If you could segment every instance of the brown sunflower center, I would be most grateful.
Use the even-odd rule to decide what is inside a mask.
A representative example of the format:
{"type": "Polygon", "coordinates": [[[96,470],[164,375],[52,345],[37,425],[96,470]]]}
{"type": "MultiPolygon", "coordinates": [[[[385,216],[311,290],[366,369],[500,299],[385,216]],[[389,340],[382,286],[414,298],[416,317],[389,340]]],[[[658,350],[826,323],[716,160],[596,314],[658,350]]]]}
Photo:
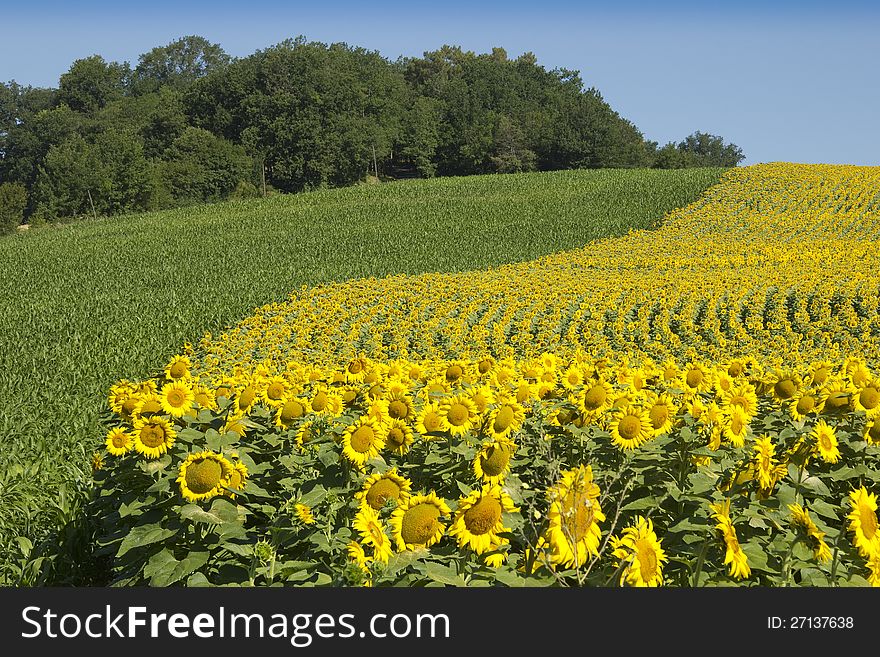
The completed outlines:
{"type": "Polygon", "coordinates": [[[313,411],[317,412],[321,412],[326,409],[329,401],[326,392],[320,390],[314,397],[311,402],[311,407],[313,411]]]}
{"type": "Polygon", "coordinates": [[[875,421],[868,430],[868,435],[872,441],[876,443],[880,441],[880,421],[875,421]]]}
{"type": "Polygon", "coordinates": [[[450,382],[454,382],[460,379],[464,373],[462,367],[458,365],[450,365],[446,370],[445,374],[446,380],[450,382]]]}
{"type": "Polygon", "coordinates": [[[406,433],[399,427],[394,425],[388,432],[387,441],[392,449],[399,448],[405,444],[406,440],[406,433]]]}
{"type": "Polygon", "coordinates": [[[138,403],[138,398],[134,396],[130,396],[123,402],[122,406],[122,410],[125,415],[131,415],[134,411],[138,403]]]}
{"type": "Polygon", "coordinates": [[[462,426],[469,420],[470,414],[468,409],[464,404],[457,402],[451,405],[448,411],[447,416],[448,421],[454,426],[462,426]]]}
{"type": "Polygon", "coordinates": [[[739,376],[743,373],[743,367],[741,363],[737,362],[732,362],[728,368],[728,374],[735,378],[739,376]]]}
{"type": "Polygon", "coordinates": [[[160,413],[162,409],[160,402],[154,399],[146,400],[141,408],[141,415],[145,415],[154,414],[160,413]]]}
{"type": "Polygon", "coordinates": [[[829,434],[823,431],[818,436],[820,444],[823,450],[828,451],[832,449],[832,443],[829,434]]]}
{"type": "Polygon", "coordinates": [[[403,516],[401,524],[401,536],[407,545],[424,545],[435,535],[440,528],[439,518],[441,510],[431,503],[420,503],[406,510],[403,516]]]}
{"type": "Polygon", "coordinates": [[[375,432],[370,426],[362,425],[352,432],[350,442],[352,449],[359,453],[366,453],[372,447],[375,437],[375,432]]]}
{"type": "Polygon", "coordinates": [[[395,399],[389,405],[389,416],[395,419],[403,419],[407,417],[409,412],[409,409],[407,405],[404,401],[395,399]]]}
{"type": "Polygon", "coordinates": [[[439,431],[442,425],[441,418],[437,412],[433,411],[428,411],[423,418],[423,425],[427,432],[439,431]]]}
{"type": "Polygon", "coordinates": [[[253,387],[249,386],[243,390],[239,396],[238,403],[240,410],[245,410],[249,408],[253,402],[256,396],[256,392],[253,387]]]}
{"type": "Polygon", "coordinates": [[[268,398],[274,401],[282,398],[285,392],[285,388],[283,384],[279,382],[273,382],[268,385],[266,393],[268,398]]]}
{"type": "Polygon", "coordinates": [[[347,369],[349,373],[355,375],[360,373],[363,371],[363,367],[362,363],[358,360],[354,360],[349,364],[347,369]]]}
{"type": "Polygon", "coordinates": [[[868,506],[862,503],[859,507],[860,522],[862,531],[868,540],[872,540],[876,534],[878,529],[878,522],[875,512],[868,506]]]}
{"type": "Polygon", "coordinates": [[[206,458],[194,461],[187,466],[185,478],[187,487],[194,493],[199,494],[205,494],[216,488],[221,482],[223,471],[221,464],[215,460],[206,458]]]}
{"type": "Polygon", "coordinates": [[[178,379],[186,376],[188,372],[188,368],[184,362],[178,361],[171,366],[169,370],[170,376],[174,379],[178,379]]]}
{"type": "Polygon", "coordinates": [[[631,415],[626,415],[618,422],[618,432],[623,439],[628,440],[635,440],[639,435],[642,428],[641,422],[639,418],[631,415]]]}
{"type": "Polygon", "coordinates": [[[472,534],[482,535],[492,530],[501,518],[502,512],[502,506],[499,500],[491,496],[484,496],[464,513],[463,519],[466,527],[472,534]]]}
{"type": "Polygon", "coordinates": [[[119,432],[112,434],[111,439],[112,443],[115,448],[120,449],[126,446],[127,442],[127,438],[126,434],[119,432]]]}
{"type": "Polygon", "coordinates": [[[398,500],[401,488],[392,480],[388,478],[382,478],[372,485],[367,492],[365,496],[367,502],[373,509],[378,510],[384,507],[388,500],[398,500]]]}
{"type": "Polygon", "coordinates": [[[492,361],[488,359],[483,359],[485,360],[480,361],[478,365],[478,370],[480,374],[486,374],[491,370],[492,366],[492,361]]]}
{"type": "Polygon", "coordinates": [[[810,395],[803,395],[798,399],[796,407],[797,412],[803,415],[810,413],[814,410],[815,406],[815,398],[810,395]]]}
{"type": "Polygon", "coordinates": [[[186,396],[184,392],[178,389],[170,390],[167,396],[167,400],[170,405],[175,408],[178,408],[183,406],[186,400],[186,396]]]}

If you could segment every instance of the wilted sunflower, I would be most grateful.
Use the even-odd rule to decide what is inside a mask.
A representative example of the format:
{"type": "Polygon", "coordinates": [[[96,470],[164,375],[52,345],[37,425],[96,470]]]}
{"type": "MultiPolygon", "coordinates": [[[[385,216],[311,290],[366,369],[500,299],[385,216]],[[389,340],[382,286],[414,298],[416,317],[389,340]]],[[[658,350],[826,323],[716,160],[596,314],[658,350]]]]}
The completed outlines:
{"type": "Polygon", "coordinates": [[[131,435],[122,428],[118,427],[110,430],[107,434],[105,444],[107,452],[114,456],[122,456],[132,449],[133,444],[131,435]]]}
{"type": "Polygon", "coordinates": [[[510,470],[510,462],[516,451],[516,446],[514,442],[509,440],[499,440],[484,444],[474,459],[473,468],[476,477],[485,483],[494,484],[500,484],[506,477],[510,470]]]}
{"type": "Polygon", "coordinates": [[[196,502],[210,499],[223,493],[235,469],[233,465],[222,455],[209,451],[205,451],[189,455],[180,467],[177,481],[182,495],[188,502],[196,502]]]}
{"type": "Polygon", "coordinates": [[[549,525],[544,538],[550,549],[550,559],[553,564],[568,567],[581,566],[589,556],[597,556],[601,532],[599,523],[605,520],[599,501],[600,490],[594,482],[591,466],[582,466],[562,472],[560,480],[547,491],[550,507],[548,513],[549,525]]]}
{"type": "Polygon", "coordinates": [[[383,433],[381,425],[370,419],[362,417],[346,429],[343,435],[342,446],[342,453],[357,469],[362,470],[370,459],[376,457],[384,446],[383,433]]]}
{"type": "Polygon", "coordinates": [[[444,534],[445,525],[439,520],[451,512],[447,504],[432,491],[426,494],[411,496],[408,500],[399,504],[393,513],[389,522],[398,550],[402,551],[430,547],[439,541],[444,534]]]}
{"type": "Polygon", "coordinates": [[[158,458],[167,451],[175,443],[176,432],[168,420],[159,416],[145,418],[138,418],[134,423],[134,449],[148,458],[158,458]]]}
{"type": "Polygon", "coordinates": [[[851,510],[847,517],[849,521],[848,530],[854,533],[853,541],[862,556],[867,557],[880,553],[880,531],[876,512],[878,507],[876,494],[870,492],[863,486],[849,493],[851,510]]]}
{"type": "Polygon", "coordinates": [[[382,474],[373,474],[366,479],[360,491],[355,494],[355,498],[377,510],[382,509],[390,499],[397,504],[404,502],[409,498],[412,484],[410,480],[397,474],[396,468],[392,468],[382,474]]]}
{"type": "Polygon", "coordinates": [[[612,553],[618,560],[618,566],[621,570],[620,585],[626,584],[636,587],[656,587],[663,584],[662,566],[668,559],[654,530],[651,520],[637,515],[632,525],[625,529],[622,536],[612,538],[612,553]]]}
{"type": "Polygon", "coordinates": [[[459,547],[463,548],[467,547],[478,554],[482,554],[507,543],[507,539],[498,535],[509,530],[503,526],[502,514],[517,511],[510,496],[497,485],[490,484],[472,492],[458,501],[458,507],[449,534],[457,539],[459,547]]]}

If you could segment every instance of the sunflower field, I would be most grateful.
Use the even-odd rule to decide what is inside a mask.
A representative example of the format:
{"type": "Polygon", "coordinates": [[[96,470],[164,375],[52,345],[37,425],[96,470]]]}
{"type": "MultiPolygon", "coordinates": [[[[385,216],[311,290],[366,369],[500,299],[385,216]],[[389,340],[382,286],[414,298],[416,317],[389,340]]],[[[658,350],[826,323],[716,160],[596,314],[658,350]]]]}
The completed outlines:
{"type": "Polygon", "coordinates": [[[117,382],[109,391],[105,444],[96,461],[98,551],[109,560],[116,585],[597,586],[880,586],[880,529],[877,516],[880,460],[880,168],[775,163],[730,170],[697,201],[671,213],[657,231],[642,230],[530,261],[462,273],[399,275],[301,287],[286,302],[267,304],[231,329],[186,347],[150,380],[117,382]]]}

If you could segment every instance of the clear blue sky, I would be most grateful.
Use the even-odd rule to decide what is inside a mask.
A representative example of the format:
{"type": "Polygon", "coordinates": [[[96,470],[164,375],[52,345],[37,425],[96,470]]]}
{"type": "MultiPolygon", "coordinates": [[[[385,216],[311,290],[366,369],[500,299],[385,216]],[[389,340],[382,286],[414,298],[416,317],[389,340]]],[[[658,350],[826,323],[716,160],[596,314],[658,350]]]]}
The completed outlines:
{"type": "Polygon", "coordinates": [[[348,43],[380,51],[385,57],[414,56],[448,43],[481,53],[502,45],[512,57],[531,50],[543,66],[579,69],[587,86],[595,86],[618,112],[634,123],[648,138],[662,143],[679,139],[696,130],[718,134],[742,147],[750,163],[775,160],[880,165],[880,2],[845,0],[822,2],[807,0],[699,2],[693,0],[600,2],[529,1],[483,2],[452,0],[431,3],[380,1],[294,3],[276,0],[119,2],[88,0],[77,2],[27,2],[0,0],[0,79],[38,86],[54,86],[73,60],[94,54],[136,65],[139,54],[188,34],[198,34],[222,45],[233,56],[244,56],[300,33],[310,40],[348,43]]]}

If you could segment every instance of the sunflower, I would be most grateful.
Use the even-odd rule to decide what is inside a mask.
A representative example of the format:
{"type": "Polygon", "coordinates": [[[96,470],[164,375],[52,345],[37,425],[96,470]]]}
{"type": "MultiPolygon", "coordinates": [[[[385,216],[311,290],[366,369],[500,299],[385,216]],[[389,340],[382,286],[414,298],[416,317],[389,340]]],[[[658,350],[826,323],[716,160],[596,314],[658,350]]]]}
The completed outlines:
{"type": "Polygon", "coordinates": [[[830,560],[832,556],[831,551],[827,544],[824,540],[825,534],[819,530],[810,516],[808,511],[798,504],[789,504],[788,507],[791,513],[792,518],[792,522],[795,526],[803,529],[814,551],[814,557],[820,562],[826,562],[830,560]]]}
{"type": "Polygon", "coordinates": [[[565,567],[580,567],[589,556],[597,556],[601,532],[599,523],[605,520],[599,501],[600,490],[593,480],[591,466],[582,466],[563,472],[560,480],[547,491],[550,507],[548,514],[549,525],[545,535],[545,540],[550,547],[550,559],[553,564],[565,567]]]}
{"type": "Polygon", "coordinates": [[[163,413],[162,401],[161,397],[156,393],[146,393],[138,396],[138,400],[133,410],[132,417],[151,416],[163,413]]]}
{"type": "Polygon", "coordinates": [[[118,427],[110,430],[107,434],[105,444],[107,452],[114,456],[122,456],[132,449],[133,444],[131,435],[122,428],[118,427]]]}
{"type": "Polygon", "coordinates": [[[659,540],[654,531],[652,521],[641,516],[637,516],[632,525],[626,528],[620,538],[612,537],[612,553],[618,560],[618,567],[622,570],[620,580],[621,586],[625,584],[636,587],[656,587],[662,585],[663,581],[662,567],[664,562],[668,560],[659,540]]]}
{"type": "Polygon", "coordinates": [[[236,402],[237,411],[242,414],[246,414],[250,411],[257,399],[258,395],[258,389],[255,384],[249,382],[238,391],[236,402]]]}
{"type": "Polygon", "coordinates": [[[596,417],[609,408],[614,400],[614,391],[610,384],[605,381],[600,379],[586,384],[581,393],[576,399],[579,410],[584,414],[589,416],[596,417]]]}
{"type": "Polygon", "coordinates": [[[823,413],[847,412],[853,403],[856,390],[852,386],[846,379],[838,376],[830,376],[826,382],[822,389],[822,395],[825,399],[823,413]]]}
{"type": "Polygon", "coordinates": [[[373,558],[380,563],[387,563],[393,552],[391,541],[386,534],[384,526],[375,509],[366,504],[361,506],[353,522],[353,528],[358,531],[364,544],[372,546],[373,550],[373,558]]]}
{"type": "Polygon", "coordinates": [[[868,580],[872,587],[880,587],[880,553],[871,556],[868,561],[869,573],[868,580]]]}
{"type": "Polygon", "coordinates": [[[652,439],[656,435],[648,412],[636,405],[630,405],[618,412],[609,424],[609,431],[612,437],[612,442],[622,450],[633,450],[652,439]]]}
{"type": "Polygon", "coordinates": [[[442,414],[440,410],[440,404],[437,402],[429,402],[424,405],[422,409],[417,415],[415,429],[425,438],[434,437],[429,434],[443,433],[448,430],[449,425],[446,419],[442,414]]]}
{"type": "Polygon", "coordinates": [[[312,396],[307,404],[307,410],[321,417],[334,417],[340,414],[343,410],[344,406],[341,396],[323,384],[319,384],[315,388],[312,396]]]}
{"type": "MultiPolygon", "coordinates": [[[[365,551],[362,545],[356,541],[350,541],[346,547],[346,553],[350,561],[356,564],[364,575],[370,575],[370,563],[372,562],[372,558],[367,556],[365,551]]],[[[366,582],[370,582],[367,578],[366,582]]]]}
{"type": "Polygon", "coordinates": [[[807,390],[799,393],[790,400],[789,408],[790,414],[795,421],[803,421],[807,416],[816,414],[822,412],[824,405],[824,400],[818,392],[811,390],[807,390]]]}
{"type": "Polygon", "coordinates": [[[880,419],[876,419],[866,424],[864,436],[865,441],[870,445],[880,445],[880,419]]]}
{"type": "Polygon", "coordinates": [[[312,421],[306,421],[300,426],[295,435],[295,441],[298,447],[302,449],[314,438],[317,432],[312,421]]]}
{"type": "Polygon", "coordinates": [[[496,440],[507,438],[514,432],[519,430],[525,420],[525,410],[517,401],[510,400],[502,403],[497,406],[490,412],[485,425],[485,431],[487,435],[496,440]]]}
{"type": "Polygon", "coordinates": [[[296,420],[305,416],[306,412],[306,404],[304,401],[294,398],[283,399],[281,404],[277,405],[275,413],[275,426],[284,429],[288,429],[292,427],[296,420]]]}
{"type": "Polygon", "coordinates": [[[478,418],[478,414],[476,406],[468,396],[463,394],[460,394],[444,400],[440,407],[440,413],[445,419],[449,427],[449,431],[453,436],[462,435],[468,432],[474,425],[478,418]]]}
{"type": "Polygon", "coordinates": [[[721,420],[722,434],[733,446],[738,448],[743,447],[750,428],[749,424],[751,419],[739,406],[731,406],[729,413],[723,414],[721,420]]]}
{"type": "Polygon", "coordinates": [[[833,364],[830,361],[824,360],[822,361],[817,361],[812,363],[809,369],[810,383],[813,386],[822,386],[833,372],[834,368],[833,364]]]}
{"type": "Polygon", "coordinates": [[[344,375],[347,382],[354,383],[358,383],[363,382],[370,364],[368,359],[365,355],[361,354],[355,358],[346,366],[344,375]]]}
{"type": "Polygon", "coordinates": [[[244,463],[237,461],[233,465],[233,470],[227,484],[227,489],[223,492],[228,496],[234,498],[235,496],[235,491],[239,491],[243,490],[248,476],[248,470],[244,463]]]}
{"type": "Polygon", "coordinates": [[[864,384],[853,396],[855,410],[864,412],[866,417],[873,420],[880,416],[880,379],[873,378],[867,381],[864,384]]]}
{"type": "Polygon", "coordinates": [[[448,361],[442,368],[442,375],[446,382],[451,385],[459,385],[468,381],[470,372],[470,364],[466,361],[458,360],[448,361]]]}
{"type": "Polygon", "coordinates": [[[838,442],[835,429],[827,424],[823,420],[819,420],[813,429],[810,433],[810,437],[814,439],[819,454],[825,463],[837,463],[841,456],[838,446],[838,442]]]}
{"type": "Polygon", "coordinates": [[[394,540],[399,551],[430,547],[439,541],[445,530],[445,525],[439,520],[443,517],[449,515],[451,511],[447,504],[432,491],[427,494],[411,496],[408,500],[398,505],[397,509],[393,512],[389,522],[394,540]]]}
{"type": "Polygon", "coordinates": [[[681,378],[685,392],[691,394],[710,391],[713,385],[711,369],[693,360],[685,366],[681,378]]]}
{"type": "Polygon", "coordinates": [[[164,412],[174,417],[180,417],[192,411],[192,408],[195,396],[191,388],[181,381],[177,381],[167,384],[161,389],[160,396],[161,405],[164,412]]]}
{"type": "Polygon", "coordinates": [[[148,418],[138,418],[134,423],[134,449],[148,458],[158,458],[167,451],[175,443],[176,433],[173,427],[165,418],[155,416],[148,418]]]}
{"type": "Polygon", "coordinates": [[[670,395],[665,393],[659,395],[649,391],[646,396],[648,417],[652,427],[655,437],[669,432],[673,425],[676,414],[678,410],[670,395]]]}
{"type": "Polygon", "coordinates": [[[366,504],[376,510],[382,509],[390,499],[397,504],[404,502],[409,498],[412,484],[410,480],[397,474],[396,468],[392,468],[382,474],[373,474],[366,479],[361,490],[355,494],[355,498],[359,500],[362,504],[366,504]]]}
{"type": "Polygon", "coordinates": [[[473,464],[473,469],[477,478],[488,484],[500,484],[506,477],[510,470],[510,462],[516,451],[516,446],[514,442],[506,439],[485,443],[476,455],[473,464]]]}
{"type": "Polygon", "coordinates": [[[849,521],[848,529],[854,533],[853,542],[863,557],[880,554],[880,529],[876,513],[878,507],[876,494],[870,492],[863,486],[849,493],[851,510],[847,517],[849,521]]]}
{"type": "Polygon", "coordinates": [[[802,388],[803,380],[795,371],[775,369],[769,372],[765,382],[772,393],[773,398],[780,403],[786,402],[795,396],[802,388]]]}
{"type": "Polygon", "coordinates": [[[754,447],[753,462],[759,486],[763,491],[770,491],[776,485],[776,476],[778,463],[774,457],[776,447],[774,445],[770,436],[765,435],[755,440],[754,447]]]}
{"type": "Polygon", "coordinates": [[[230,413],[227,417],[221,430],[221,434],[225,434],[231,432],[237,434],[240,438],[245,436],[248,430],[244,414],[230,413]]]}
{"type": "Polygon", "coordinates": [[[512,498],[497,485],[490,484],[472,492],[458,501],[458,507],[449,534],[457,539],[460,548],[468,548],[478,554],[482,554],[507,543],[507,539],[498,534],[511,531],[503,525],[502,514],[516,511],[512,498]]]}
{"type": "Polygon", "coordinates": [[[299,521],[306,525],[311,525],[316,523],[310,506],[300,503],[294,503],[294,512],[299,521]]]}
{"type": "Polygon", "coordinates": [[[199,384],[195,384],[192,388],[195,403],[199,405],[199,407],[214,410],[218,409],[215,392],[206,386],[199,384]]]}
{"type": "Polygon", "coordinates": [[[711,504],[712,516],[717,522],[716,527],[721,533],[725,543],[726,549],[724,564],[730,567],[729,575],[738,578],[748,578],[751,573],[747,557],[740,546],[734,526],[730,518],[730,500],[728,499],[723,502],[711,504]]]}
{"type": "Polygon", "coordinates": [[[561,378],[561,382],[564,388],[571,391],[575,390],[583,384],[584,380],[583,372],[579,367],[572,365],[563,372],[561,378]]]}
{"type": "Polygon", "coordinates": [[[108,398],[108,404],[114,413],[122,415],[130,415],[132,412],[124,413],[123,406],[129,398],[137,396],[137,387],[129,381],[125,380],[121,380],[111,386],[108,398]]]}
{"type": "Polygon", "coordinates": [[[371,419],[362,417],[344,431],[342,443],[343,447],[342,453],[357,469],[363,470],[368,460],[376,457],[384,446],[382,426],[371,419]]]}
{"type": "Polygon", "coordinates": [[[734,386],[721,396],[721,407],[723,411],[728,412],[731,407],[736,406],[742,409],[748,417],[753,417],[757,414],[758,406],[758,401],[755,388],[746,381],[734,386]]]}
{"type": "Polygon", "coordinates": [[[390,451],[401,456],[405,455],[409,451],[413,441],[413,431],[403,420],[395,419],[384,425],[384,429],[382,435],[385,445],[390,451]]]}
{"type": "Polygon", "coordinates": [[[176,480],[179,485],[182,496],[189,502],[196,502],[210,499],[223,493],[225,488],[229,483],[235,468],[226,458],[210,450],[197,453],[190,454],[180,466],[179,475],[176,480]]]}
{"type": "Polygon", "coordinates": [[[274,375],[261,382],[261,390],[260,395],[265,404],[272,408],[277,408],[283,405],[289,392],[289,385],[286,379],[282,376],[274,375]]]}
{"type": "Polygon", "coordinates": [[[175,355],[164,369],[165,374],[167,378],[173,381],[179,381],[189,378],[192,365],[190,360],[187,356],[175,355]]]}
{"type": "Polygon", "coordinates": [[[495,403],[495,394],[488,385],[481,385],[470,389],[470,397],[476,408],[479,415],[483,415],[486,411],[490,404],[495,403]]]}

